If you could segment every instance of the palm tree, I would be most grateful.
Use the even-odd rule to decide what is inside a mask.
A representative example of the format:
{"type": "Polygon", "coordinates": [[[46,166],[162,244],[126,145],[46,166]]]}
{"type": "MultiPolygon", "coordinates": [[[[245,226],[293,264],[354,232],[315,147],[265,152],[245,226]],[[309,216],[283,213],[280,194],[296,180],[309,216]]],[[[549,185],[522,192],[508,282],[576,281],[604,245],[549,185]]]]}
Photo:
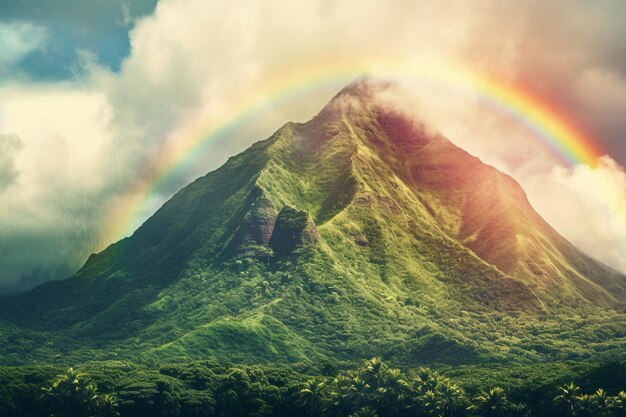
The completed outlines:
{"type": "Polygon", "coordinates": [[[383,363],[382,359],[378,357],[375,357],[365,362],[364,366],[361,371],[364,380],[373,388],[378,388],[381,384],[383,380],[383,375],[387,370],[387,366],[383,363]]]}
{"type": "Polygon", "coordinates": [[[577,396],[578,406],[578,410],[577,416],[594,416],[593,409],[594,411],[594,405],[592,396],[585,394],[577,396]]]}
{"type": "Polygon", "coordinates": [[[99,393],[96,385],[90,382],[89,381],[84,388],[83,394],[89,416],[96,415],[98,414],[100,402],[101,402],[99,393]]]}
{"type": "Polygon", "coordinates": [[[117,398],[113,395],[109,394],[99,395],[97,402],[98,408],[96,416],[101,417],[116,417],[120,414],[116,411],[117,405],[117,398]]]}
{"type": "Polygon", "coordinates": [[[500,417],[507,416],[511,408],[511,404],[508,399],[504,390],[500,387],[495,387],[474,398],[475,403],[468,408],[469,411],[473,411],[482,417],[500,417]]]}
{"type": "Polygon", "coordinates": [[[330,392],[331,404],[328,411],[332,413],[337,413],[342,415],[350,413],[361,408],[365,405],[366,398],[369,390],[369,385],[364,382],[360,377],[350,377],[341,375],[333,380],[333,385],[334,389],[330,392]]]}
{"type": "Polygon", "coordinates": [[[390,415],[395,416],[399,414],[409,396],[410,386],[399,369],[389,369],[381,375],[381,381],[378,386],[377,390],[382,396],[382,405],[388,410],[390,415]]]}
{"type": "Polygon", "coordinates": [[[614,397],[613,398],[613,406],[615,413],[617,417],[626,417],[626,393],[625,391],[621,391],[614,397]]]}
{"type": "Polygon", "coordinates": [[[413,387],[419,392],[425,393],[426,391],[430,390],[434,391],[439,380],[440,376],[437,372],[433,371],[428,368],[420,367],[418,370],[413,382],[413,387]]]}
{"type": "Polygon", "coordinates": [[[428,416],[443,417],[444,413],[442,405],[440,400],[432,390],[428,390],[418,397],[418,413],[428,416]]]}
{"type": "Polygon", "coordinates": [[[608,396],[606,392],[600,387],[594,394],[590,396],[593,407],[597,416],[607,416],[611,411],[613,407],[613,398],[608,396]]]}
{"type": "Polygon", "coordinates": [[[298,392],[300,406],[307,408],[310,416],[311,417],[320,413],[322,409],[324,397],[323,396],[323,390],[325,386],[325,381],[321,379],[315,378],[308,381],[304,387],[298,392]]]}
{"type": "Polygon", "coordinates": [[[350,404],[353,409],[359,409],[365,406],[369,399],[369,394],[371,390],[370,385],[365,382],[362,378],[357,376],[350,379],[349,384],[346,388],[344,395],[346,401],[350,404]]]}
{"type": "Polygon", "coordinates": [[[566,416],[571,417],[576,416],[579,408],[579,401],[580,387],[579,387],[573,383],[570,383],[559,388],[559,394],[555,397],[553,401],[557,406],[565,411],[566,416]]]}
{"type": "Polygon", "coordinates": [[[464,392],[455,384],[447,378],[441,378],[440,377],[435,389],[435,396],[439,399],[439,403],[443,413],[443,416],[453,417],[458,409],[459,409],[464,400],[464,392]]]}
{"type": "Polygon", "coordinates": [[[355,409],[350,402],[348,398],[351,382],[349,377],[341,375],[338,375],[332,382],[332,387],[329,393],[330,403],[328,409],[333,413],[348,413],[355,409]]]}
{"type": "Polygon", "coordinates": [[[50,387],[43,388],[42,396],[50,413],[58,417],[65,416],[113,417],[118,415],[115,409],[117,405],[115,397],[111,395],[100,395],[96,385],[90,381],[86,374],[69,367],[65,374],[58,375],[57,378],[50,387]]]}

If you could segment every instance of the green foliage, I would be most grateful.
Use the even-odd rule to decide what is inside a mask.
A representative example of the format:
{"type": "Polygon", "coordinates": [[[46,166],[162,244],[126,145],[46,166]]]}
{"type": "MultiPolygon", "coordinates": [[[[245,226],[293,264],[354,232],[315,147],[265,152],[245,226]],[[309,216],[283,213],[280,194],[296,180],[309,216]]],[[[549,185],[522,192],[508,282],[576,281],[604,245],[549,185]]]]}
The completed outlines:
{"type": "MultiPolygon", "coordinates": [[[[490,387],[483,385],[464,385],[464,379],[449,377],[440,371],[423,368],[403,370],[391,367],[379,358],[372,358],[355,367],[347,367],[324,376],[314,369],[297,372],[289,367],[245,366],[211,361],[176,363],[152,367],[123,362],[91,362],[54,376],[60,370],[48,367],[0,367],[0,416],[46,417],[51,416],[114,416],[127,417],[172,416],[182,417],[305,416],[331,417],[350,416],[444,417],[531,416],[536,417],[593,416],[620,417],[625,415],[626,394],[621,386],[610,386],[586,392],[573,383],[536,387],[531,379],[518,388],[490,387]]],[[[573,376],[563,366],[540,371],[562,374],[556,380],[573,376]]],[[[578,376],[584,379],[601,367],[591,367],[578,376]]],[[[502,378],[505,369],[493,371],[492,379],[502,378]]],[[[506,370],[510,375],[520,375],[520,370],[514,367],[506,370]]],[[[446,374],[459,370],[449,369],[446,374]]],[[[512,380],[505,377],[503,383],[512,380]]]]}
{"type": "Polygon", "coordinates": [[[379,107],[371,98],[369,88],[357,82],[346,89],[309,123],[287,123],[270,138],[229,159],[225,165],[184,187],[133,234],[92,257],[74,277],[0,300],[0,365],[48,363],[66,366],[90,360],[128,360],[146,364],[212,358],[246,364],[282,363],[305,368],[320,362],[340,364],[379,355],[396,366],[548,363],[556,361],[623,361],[626,348],[626,318],[619,305],[624,289],[624,278],[578,252],[537,216],[514,180],[481,163],[439,135],[433,135],[409,117],[379,107]]]}
{"type": "Polygon", "coordinates": [[[230,159],[224,166],[184,187],[131,236],[90,257],[82,269],[68,280],[48,283],[28,292],[0,299],[0,387],[0,416],[100,415],[143,416],[419,416],[624,416],[626,317],[623,311],[624,277],[580,253],[539,218],[516,183],[408,118],[370,103],[366,86],[352,85],[308,124],[288,123],[267,140],[230,159]],[[82,369],[54,376],[74,363],[82,369]]]}
{"type": "Polygon", "coordinates": [[[557,406],[564,415],[572,417],[576,415],[579,411],[580,407],[580,387],[579,387],[573,383],[570,383],[559,388],[559,393],[554,399],[554,401],[557,406]]]}
{"type": "Polygon", "coordinates": [[[119,415],[117,411],[117,399],[115,395],[109,394],[100,394],[95,383],[90,380],[87,375],[70,367],[64,374],[58,375],[56,380],[48,387],[42,389],[43,402],[43,407],[51,416],[58,417],[115,417],[119,415]]]}
{"type": "Polygon", "coordinates": [[[481,417],[501,417],[510,415],[513,410],[513,404],[510,403],[504,390],[500,387],[496,387],[486,391],[474,398],[474,404],[467,409],[474,412],[481,417]]]}

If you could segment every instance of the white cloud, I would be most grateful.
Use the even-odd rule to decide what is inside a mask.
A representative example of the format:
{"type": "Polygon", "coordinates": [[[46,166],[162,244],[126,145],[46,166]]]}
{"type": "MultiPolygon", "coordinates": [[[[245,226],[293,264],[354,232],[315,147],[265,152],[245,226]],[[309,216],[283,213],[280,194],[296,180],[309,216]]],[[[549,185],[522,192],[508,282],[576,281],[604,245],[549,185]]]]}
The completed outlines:
{"type": "MultiPolygon", "coordinates": [[[[47,85],[27,88],[12,86],[0,87],[2,102],[4,138],[18,138],[13,132],[19,132],[19,148],[13,147],[12,169],[17,175],[14,184],[3,191],[0,200],[0,245],[2,252],[0,262],[4,286],[25,278],[30,286],[44,279],[61,278],[79,266],[90,252],[100,245],[100,225],[104,218],[110,185],[107,175],[107,165],[114,161],[101,159],[102,146],[111,138],[108,132],[109,108],[103,93],[69,85],[47,85]]],[[[1,155],[6,146],[0,146],[1,155]]]]}
{"type": "Polygon", "coordinates": [[[549,172],[531,174],[523,180],[530,200],[547,221],[578,247],[592,256],[626,273],[626,174],[623,168],[609,157],[605,157],[600,160],[599,166],[593,168],[586,165],[579,165],[571,169],[555,167],[549,172]]]}

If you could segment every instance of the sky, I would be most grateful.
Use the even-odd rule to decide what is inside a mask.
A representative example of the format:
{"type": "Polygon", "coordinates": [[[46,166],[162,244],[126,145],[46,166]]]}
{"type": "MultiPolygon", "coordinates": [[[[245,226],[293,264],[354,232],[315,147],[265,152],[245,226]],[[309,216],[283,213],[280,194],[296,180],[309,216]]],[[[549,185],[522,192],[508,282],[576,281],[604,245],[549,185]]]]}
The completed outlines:
{"type": "Polygon", "coordinates": [[[277,101],[274,86],[283,83],[301,85],[322,68],[349,66],[371,74],[393,77],[397,68],[405,87],[402,96],[392,98],[412,114],[468,151],[519,180],[533,205],[558,231],[585,252],[626,273],[626,48],[622,47],[626,34],[626,1],[477,1],[261,0],[226,2],[199,0],[74,1],[68,0],[0,0],[0,291],[14,291],[71,275],[89,256],[130,233],[180,187],[224,163],[228,157],[265,138],[287,121],[307,121],[355,74],[338,72],[313,88],[301,88],[277,101]],[[493,76],[531,91],[579,124],[606,153],[594,166],[564,163],[525,126],[470,94],[461,94],[452,79],[434,87],[410,68],[446,68],[493,76]],[[171,156],[184,146],[225,126],[229,127],[187,158],[171,156]],[[159,187],[150,186],[175,160],[182,161],[159,187]]]}

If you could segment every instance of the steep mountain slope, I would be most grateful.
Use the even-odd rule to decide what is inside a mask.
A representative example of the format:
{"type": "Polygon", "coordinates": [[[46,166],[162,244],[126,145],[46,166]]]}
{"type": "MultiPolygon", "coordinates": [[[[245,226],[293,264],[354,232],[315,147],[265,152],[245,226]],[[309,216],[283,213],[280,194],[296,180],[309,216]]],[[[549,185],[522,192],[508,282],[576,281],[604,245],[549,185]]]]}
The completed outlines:
{"type": "Polygon", "coordinates": [[[0,352],[7,363],[51,358],[133,357],[177,359],[213,356],[239,361],[286,361],[347,360],[380,355],[414,363],[435,362],[457,363],[496,360],[529,360],[597,354],[612,358],[622,354],[625,338],[622,300],[626,290],[625,277],[579,252],[555,231],[531,208],[519,184],[403,114],[377,103],[377,90],[394,87],[362,79],[344,89],[309,123],[287,123],[271,137],[229,160],[225,165],[181,190],[132,235],[89,259],[72,279],[45,284],[27,293],[1,299],[0,313],[5,335],[0,341],[0,352]]]}

